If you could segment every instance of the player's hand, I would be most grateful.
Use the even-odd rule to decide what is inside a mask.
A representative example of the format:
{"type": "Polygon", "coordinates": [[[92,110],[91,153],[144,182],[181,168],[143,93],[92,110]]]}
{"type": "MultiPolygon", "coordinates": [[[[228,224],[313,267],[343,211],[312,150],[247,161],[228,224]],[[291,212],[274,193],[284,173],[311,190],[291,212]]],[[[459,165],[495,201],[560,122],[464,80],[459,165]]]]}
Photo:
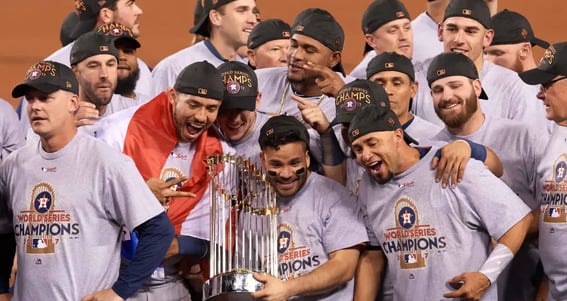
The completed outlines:
{"type": "Polygon", "coordinates": [[[330,123],[318,104],[314,103],[311,101],[300,97],[296,95],[291,96],[297,103],[299,109],[302,115],[302,119],[314,129],[321,135],[327,133],[330,129],[330,123]]]}
{"type": "Polygon", "coordinates": [[[81,299],[81,301],[125,301],[121,297],[116,294],[111,288],[108,288],[94,293],[86,296],[81,299]]]}
{"type": "Polygon", "coordinates": [[[291,297],[287,295],[287,291],[286,289],[285,282],[268,274],[262,273],[254,273],[253,276],[257,281],[261,282],[264,286],[262,290],[254,292],[250,295],[257,300],[270,301],[284,301],[291,297]]]}
{"type": "Polygon", "coordinates": [[[10,301],[12,297],[12,294],[0,294],[0,301],[10,301]]]}
{"type": "Polygon", "coordinates": [[[187,177],[178,177],[173,179],[167,181],[167,182],[157,178],[150,178],[146,183],[161,204],[167,206],[171,201],[171,197],[195,197],[194,193],[183,191],[177,191],[176,189],[178,184],[182,182],[187,180],[187,177]]]}
{"type": "Polygon", "coordinates": [[[448,280],[449,285],[458,288],[452,292],[444,294],[444,298],[461,298],[461,300],[474,301],[480,300],[486,291],[490,286],[490,280],[483,274],[479,272],[467,272],[448,280]]]}
{"type": "Polygon", "coordinates": [[[87,125],[93,125],[94,123],[95,122],[91,119],[95,119],[99,118],[99,112],[96,108],[96,106],[92,103],[84,101],[80,101],[79,108],[75,115],[75,123],[77,127],[87,125]]]}
{"type": "Polygon", "coordinates": [[[331,97],[335,97],[338,92],[345,84],[342,78],[334,71],[328,67],[312,63],[313,62],[308,62],[302,66],[305,70],[309,70],[319,75],[315,81],[315,82],[323,94],[331,97]]]}
{"type": "Polygon", "coordinates": [[[464,174],[466,164],[471,156],[471,149],[469,144],[463,140],[457,140],[446,145],[440,149],[440,157],[435,156],[431,163],[431,167],[436,170],[435,182],[442,181],[442,188],[446,188],[450,179],[452,188],[455,188],[458,182],[462,181],[464,174]]]}

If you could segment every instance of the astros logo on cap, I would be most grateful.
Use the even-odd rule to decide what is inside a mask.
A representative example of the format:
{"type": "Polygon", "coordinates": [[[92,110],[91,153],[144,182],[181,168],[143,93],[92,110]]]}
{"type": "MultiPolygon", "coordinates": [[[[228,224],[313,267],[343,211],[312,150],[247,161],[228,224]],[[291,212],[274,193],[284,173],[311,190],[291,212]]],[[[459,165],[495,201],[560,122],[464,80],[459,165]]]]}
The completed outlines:
{"type": "Polygon", "coordinates": [[[343,104],[342,108],[346,111],[351,112],[355,110],[356,110],[357,106],[357,102],[355,99],[351,98],[347,100],[346,100],[343,104]]]}
{"type": "Polygon", "coordinates": [[[226,86],[226,89],[229,94],[237,94],[241,89],[241,87],[239,83],[234,81],[230,81],[232,82],[228,82],[226,86]]]}
{"type": "Polygon", "coordinates": [[[37,69],[35,69],[28,72],[27,77],[28,80],[35,80],[41,77],[41,71],[37,69]]]}

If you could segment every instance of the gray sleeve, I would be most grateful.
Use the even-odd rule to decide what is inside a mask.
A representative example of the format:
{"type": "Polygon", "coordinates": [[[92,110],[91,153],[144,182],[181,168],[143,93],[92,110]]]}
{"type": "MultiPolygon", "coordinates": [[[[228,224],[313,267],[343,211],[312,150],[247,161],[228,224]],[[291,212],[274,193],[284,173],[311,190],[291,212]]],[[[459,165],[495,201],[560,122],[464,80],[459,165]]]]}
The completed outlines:
{"type": "Polygon", "coordinates": [[[0,110],[1,114],[0,123],[0,161],[4,158],[10,153],[20,147],[24,145],[25,142],[24,137],[23,128],[18,118],[17,113],[13,109],[10,104],[0,99],[0,110]]]}
{"type": "Polygon", "coordinates": [[[108,215],[120,225],[125,225],[131,230],[155,216],[163,212],[163,208],[150,190],[135,166],[133,161],[125,155],[119,154],[119,158],[112,161],[105,184],[105,205],[108,215]]]}
{"type": "Polygon", "coordinates": [[[0,234],[7,234],[13,232],[12,227],[12,217],[11,210],[9,204],[9,193],[6,182],[8,175],[8,171],[9,167],[8,167],[5,161],[4,164],[0,164],[0,234]]]}
{"type": "Polygon", "coordinates": [[[531,212],[528,206],[503,182],[492,174],[482,163],[470,160],[466,168],[465,177],[462,182],[457,185],[455,207],[460,208],[459,214],[470,228],[476,228],[481,231],[486,231],[492,237],[497,240],[525,216],[531,212]]]}
{"type": "Polygon", "coordinates": [[[328,195],[324,198],[324,202],[333,204],[322,214],[323,222],[323,233],[322,237],[325,250],[328,253],[338,250],[351,247],[368,241],[368,238],[359,205],[355,197],[345,190],[345,193],[337,191],[334,195],[328,195]]]}

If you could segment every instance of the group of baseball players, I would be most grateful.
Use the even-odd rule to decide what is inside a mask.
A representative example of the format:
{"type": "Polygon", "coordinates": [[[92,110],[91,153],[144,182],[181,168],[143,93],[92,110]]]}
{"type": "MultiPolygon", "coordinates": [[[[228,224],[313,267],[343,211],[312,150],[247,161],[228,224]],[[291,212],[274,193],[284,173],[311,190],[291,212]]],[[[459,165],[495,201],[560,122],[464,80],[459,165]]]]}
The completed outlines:
{"type": "MultiPolygon", "coordinates": [[[[198,0],[195,7],[194,44],[167,57],[151,68],[138,57],[141,8],[135,0],[75,0],[75,10],[66,17],[61,28],[62,48],[23,72],[25,79],[12,90],[12,97],[20,100],[17,113],[7,101],[0,100],[0,300],[201,300],[203,283],[210,277],[210,173],[208,157],[224,154],[240,155],[264,170],[266,179],[276,192],[278,212],[277,241],[279,276],[252,270],[262,288],[249,294],[253,300],[493,300],[520,301],[567,300],[567,268],[562,239],[567,237],[567,80],[567,41],[551,45],[536,37],[526,17],[506,9],[496,12],[497,0],[427,0],[427,10],[413,20],[401,0],[373,0],[361,14],[367,54],[348,75],[341,62],[345,36],[342,27],[326,8],[307,8],[298,14],[291,25],[279,19],[262,19],[255,0],[198,0]],[[533,52],[535,45],[546,49],[538,64],[533,52]]],[[[232,174],[227,163],[216,177],[232,174]]]]}

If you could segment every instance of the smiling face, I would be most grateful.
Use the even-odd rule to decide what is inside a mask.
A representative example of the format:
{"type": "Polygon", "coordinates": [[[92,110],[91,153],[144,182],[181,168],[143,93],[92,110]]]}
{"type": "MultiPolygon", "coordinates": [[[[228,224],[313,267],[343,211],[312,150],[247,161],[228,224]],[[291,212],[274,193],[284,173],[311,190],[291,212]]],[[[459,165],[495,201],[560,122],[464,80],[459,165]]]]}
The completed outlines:
{"type": "Polygon", "coordinates": [[[481,88],[479,80],[472,80],[463,76],[450,76],[434,81],[431,86],[431,93],[433,100],[435,111],[439,117],[445,124],[449,128],[462,128],[479,109],[478,98],[480,94],[481,88]]]}
{"type": "Polygon", "coordinates": [[[232,142],[236,142],[241,140],[246,137],[254,130],[255,118],[255,112],[246,110],[238,109],[230,109],[228,110],[222,110],[219,114],[217,122],[218,125],[226,139],[232,142]]]}
{"type": "Polygon", "coordinates": [[[383,87],[388,95],[391,109],[401,121],[407,119],[409,112],[410,99],[415,96],[418,87],[416,82],[412,82],[408,75],[404,73],[396,71],[382,71],[371,76],[369,80],[376,82],[383,87]]]}
{"type": "Polygon", "coordinates": [[[439,30],[438,32],[439,38],[443,43],[445,52],[457,52],[465,54],[468,57],[478,66],[483,60],[483,49],[491,44],[494,32],[490,30],[485,29],[484,26],[477,21],[466,17],[451,17],[446,19],[443,23],[439,25],[439,30]]]}
{"type": "Polygon", "coordinates": [[[386,131],[372,132],[362,136],[354,140],[351,147],[357,161],[378,183],[383,184],[387,183],[397,172],[397,168],[400,164],[400,156],[398,150],[398,146],[403,140],[403,132],[399,129],[394,131],[386,131]]]}
{"type": "Polygon", "coordinates": [[[282,197],[287,197],[295,195],[305,184],[309,175],[308,169],[310,162],[309,156],[304,142],[294,142],[281,145],[277,148],[267,147],[261,153],[262,164],[268,175],[268,179],[270,183],[275,189],[278,195],[282,197]]]}
{"type": "Polygon", "coordinates": [[[540,88],[540,91],[537,95],[538,98],[544,102],[546,118],[553,121],[558,124],[562,126],[567,126],[567,79],[564,78],[566,77],[562,75],[554,78],[553,80],[557,80],[550,85],[548,84],[544,84],[545,88],[540,88]]]}
{"type": "Polygon", "coordinates": [[[366,41],[375,51],[378,55],[385,52],[395,52],[406,57],[411,59],[413,52],[413,37],[410,19],[399,19],[397,20],[391,21],[381,26],[372,33],[366,35],[366,41]]]}
{"type": "Polygon", "coordinates": [[[90,102],[96,105],[99,110],[109,104],[117,84],[117,69],[118,63],[115,56],[107,54],[99,54],[87,58],[72,67],[78,80],[80,91],[80,96],[81,100],[90,102]]]}
{"type": "Polygon", "coordinates": [[[330,68],[334,67],[340,61],[340,56],[338,53],[334,53],[324,45],[318,41],[308,36],[294,33],[290,40],[290,45],[287,52],[288,70],[288,80],[293,83],[298,82],[313,82],[320,75],[312,71],[303,69],[303,65],[307,64],[308,61],[318,65],[326,66],[330,68]]]}
{"type": "Polygon", "coordinates": [[[257,23],[256,15],[252,12],[256,5],[254,0],[236,0],[221,6],[218,10],[214,11],[209,15],[212,24],[219,28],[219,33],[228,45],[232,45],[236,49],[247,44],[249,34],[257,23]]]}
{"type": "Polygon", "coordinates": [[[193,142],[214,123],[217,117],[218,111],[221,104],[219,100],[180,93],[171,88],[169,91],[169,100],[173,107],[173,118],[179,142],[185,143],[188,142],[193,142]]]}

